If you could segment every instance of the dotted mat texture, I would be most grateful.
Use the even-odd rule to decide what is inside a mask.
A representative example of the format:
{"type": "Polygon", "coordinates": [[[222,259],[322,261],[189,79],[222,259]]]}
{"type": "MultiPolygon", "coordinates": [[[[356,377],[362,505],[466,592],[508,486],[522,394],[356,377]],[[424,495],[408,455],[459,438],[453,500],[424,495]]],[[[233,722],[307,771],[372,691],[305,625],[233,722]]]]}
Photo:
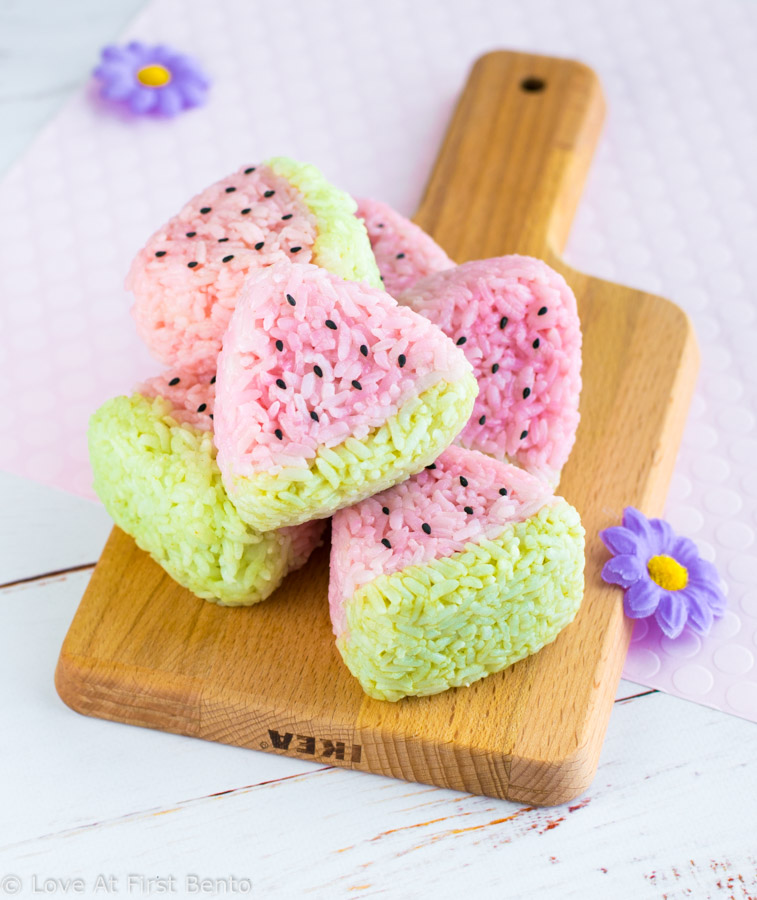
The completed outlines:
{"type": "Polygon", "coordinates": [[[606,127],[565,255],[572,264],[593,274],[672,297],[694,320],[703,355],[701,375],[670,494],[666,515],[677,530],[696,539],[704,556],[717,564],[729,586],[729,612],[710,637],[666,641],[652,622],[636,628],[625,677],[757,721],[757,427],[757,311],[753,286],[757,278],[757,4],[748,0],[528,0],[357,3],[318,0],[266,3],[243,0],[159,0],[147,6],[123,37],[170,43],[201,58],[215,82],[209,105],[171,121],[131,118],[99,105],[90,84],[71,100],[0,186],[0,314],[6,426],[0,448],[0,467],[91,497],[85,438],[87,418],[100,402],[159,370],[136,338],[122,281],[133,255],[149,234],[198,190],[243,163],[282,153],[317,163],[332,180],[353,192],[384,199],[408,214],[415,209],[458,93],[474,58],[492,48],[510,48],[581,59],[598,70],[610,109],[606,127]]]}

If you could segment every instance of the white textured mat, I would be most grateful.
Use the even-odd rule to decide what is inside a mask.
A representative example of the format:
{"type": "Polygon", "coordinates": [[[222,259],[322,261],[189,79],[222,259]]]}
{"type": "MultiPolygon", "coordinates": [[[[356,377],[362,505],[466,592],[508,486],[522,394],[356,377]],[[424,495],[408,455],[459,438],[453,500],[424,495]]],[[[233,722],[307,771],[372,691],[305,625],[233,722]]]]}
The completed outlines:
{"type": "Polygon", "coordinates": [[[729,583],[730,610],[712,638],[669,643],[639,628],[626,667],[626,677],[757,720],[757,469],[757,352],[757,301],[750,286],[757,278],[757,7],[747,0],[625,0],[418,2],[367,3],[303,0],[272,4],[242,0],[157,0],[132,24],[127,36],[168,42],[202,59],[215,81],[209,106],[169,122],[127,119],[104,110],[84,91],[67,105],[0,186],[0,317],[6,429],[0,444],[0,467],[50,484],[89,495],[85,434],[87,417],[101,401],[157,370],[136,338],[121,282],[134,252],[155,227],[179,208],[189,195],[244,162],[281,152],[314,162],[348,191],[383,198],[409,214],[416,205],[452,108],[472,60],[487,49],[505,47],[579,58],[598,70],[608,99],[609,118],[567,251],[570,262],[594,274],[668,295],[691,313],[703,350],[702,374],[668,503],[668,518],[678,530],[695,538],[729,583]]]}

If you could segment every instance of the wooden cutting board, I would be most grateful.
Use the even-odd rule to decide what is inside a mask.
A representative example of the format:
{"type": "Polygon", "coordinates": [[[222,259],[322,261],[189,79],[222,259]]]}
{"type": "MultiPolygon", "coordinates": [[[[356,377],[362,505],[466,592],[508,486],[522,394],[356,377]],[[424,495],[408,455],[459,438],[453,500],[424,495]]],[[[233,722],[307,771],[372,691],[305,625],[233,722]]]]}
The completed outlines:
{"type": "Polygon", "coordinates": [[[599,575],[606,554],[597,536],[599,529],[618,522],[624,505],[635,505],[650,515],[661,513],[695,379],[699,359],[690,323],[682,310],[664,299],[595,279],[571,269],[559,258],[601,127],[604,103],[593,71],[576,62],[497,51],[476,61],[450,125],[416,219],[458,261],[517,252],[542,257],[563,273],[577,294],[584,335],[582,419],[574,452],[564,472],[560,492],[581,511],[587,535],[586,594],[576,621],[540,653],[469,687],[392,704],[367,698],[341,661],[333,642],[327,607],[328,551],[318,551],[304,569],[290,576],[270,600],[252,608],[226,609],[198,599],[177,585],[117,527],[112,532],[63,645],[56,673],[56,688],[66,704],[84,714],[532,804],[555,805],[583,793],[593,778],[630,636],[630,624],[623,618],[620,591],[602,584],[599,575]]]}

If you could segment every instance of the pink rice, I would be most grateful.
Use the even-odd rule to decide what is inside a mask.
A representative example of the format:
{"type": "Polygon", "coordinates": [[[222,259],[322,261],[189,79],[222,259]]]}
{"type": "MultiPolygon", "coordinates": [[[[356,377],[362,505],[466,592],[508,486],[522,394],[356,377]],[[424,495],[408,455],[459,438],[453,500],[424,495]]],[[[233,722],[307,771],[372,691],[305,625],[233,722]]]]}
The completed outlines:
{"type": "Polygon", "coordinates": [[[462,551],[467,543],[497,538],[508,524],[528,519],[549,501],[552,492],[545,482],[516,467],[476,452],[453,446],[447,449],[431,467],[390,489],[352,506],[336,512],[332,520],[332,542],[329,599],[332,619],[337,637],[344,629],[344,604],[358,588],[383,574],[390,574],[462,551]],[[422,529],[425,522],[429,527],[429,535],[422,529]],[[390,548],[381,543],[388,540],[390,548]]]}
{"type": "Polygon", "coordinates": [[[213,429],[213,418],[215,402],[215,374],[199,374],[177,370],[170,370],[151,378],[136,387],[136,392],[148,397],[162,397],[172,403],[174,408],[171,415],[180,424],[184,424],[200,431],[208,431],[213,429]]]}
{"type": "Polygon", "coordinates": [[[555,484],[573,446],[579,419],[578,405],[581,386],[581,334],[575,296],[563,277],[540,260],[515,255],[466,263],[458,267],[428,276],[398,297],[399,302],[426,316],[463,349],[474,370],[480,388],[471,418],[458,439],[462,445],[517,464],[555,484]]]}
{"type": "Polygon", "coordinates": [[[221,469],[243,475],[289,467],[304,468],[321,447],[333,448],[351,437],[361,441],[375,428],[384,424],[406,402],[444,379],[456,383],[470,370],[464,356],[433,324],[409,309],[401,307],[386,293],[359,283],[347,282],[315,265],[281,264],[251,273],[238,300],[219,359],[216,434],[221,469]]]}
{"type": "Polygon", "coordinates": [[[155,357],[167,365],[188,371],[214,372],[216,358],[241,285],[250,270],[293,258],[293,247],[298,261],[309,262],[316,236],[315,218],[296,189],[285,179],[274,174],[266,165],[244,167],[201,192],[152,236],[134,260],[125,285],[135,294],[134,315],[139,334],[155,357]]]}
{"type": "Polygon", "coordinates": [[[357,199],[358,207],[356,215],[364,219],[369,238],[385,288],[392,296],[412,286],[417,280],[435,272],[454,267],[454,263],[434,240],[419,227],[386,204],[370,199],[357,199]]]}
{"type": "MultiPolygon", "coordinates": [[[[216,387],[216,375],[200,375],[179,370],[169,370],[138,385],[134,391],[149,398],[161,397],[169,401],[174,406],[170,416],[180,424],[198,431],[213,431],[216,387]]],[[[291,568],[295,569],[304,564],[315,547],[319,545],[323,529],[323,521],[316,520],[296,526],[278,528],[279,533],[291,539],[291,568]]]]}

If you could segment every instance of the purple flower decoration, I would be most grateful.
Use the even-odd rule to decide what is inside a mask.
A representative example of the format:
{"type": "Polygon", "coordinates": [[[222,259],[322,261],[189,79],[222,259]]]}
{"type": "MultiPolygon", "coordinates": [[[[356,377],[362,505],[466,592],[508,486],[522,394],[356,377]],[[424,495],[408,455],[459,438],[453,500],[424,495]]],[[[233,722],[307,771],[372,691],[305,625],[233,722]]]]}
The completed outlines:
{"type": "Polygon", "coordinates": [[[94,71],[94,75],[101,83],[100,93],[107,100],[121,102],[129,106],[132,112],[140,114],[153,113],[172,116],[185,109],[201,105],[205,101],[210,82],[199,66],[193,59],[164,45],[148,46],[139,42],[132,42],[125,46],[107,46],[102,51],[100,64],[94,71]]]}
{"type": "Polygon", "coordinates": [[[715,617],[722,616],[726,604],[719,575],[714,566],[701,558],[695,545],[689,538],[676,536],[668,522],[658,519],[648,519],[634,507],[626,507],[623,516],[623,525],[604,529],[599,535],[605,545],[614,555],[603,567],[602,580],[625,588],[624,611],[629,618],[645,618],[652,615],[668,638],[678,638],[687,623],[698,634],[708,634],[715,617]]]}

